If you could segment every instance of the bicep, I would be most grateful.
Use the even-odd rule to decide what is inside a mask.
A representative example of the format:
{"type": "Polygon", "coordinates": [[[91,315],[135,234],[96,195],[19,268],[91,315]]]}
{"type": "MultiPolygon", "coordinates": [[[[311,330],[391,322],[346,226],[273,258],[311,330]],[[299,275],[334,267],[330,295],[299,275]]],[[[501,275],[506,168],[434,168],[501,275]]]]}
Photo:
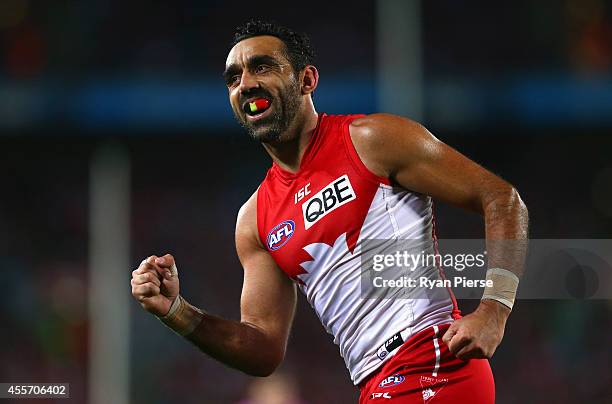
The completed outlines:
{"type": "Polygon", "coordinates": [[[280,269],[272,258],[259,241],[256,225],[256,209],[254,205],[256,198],[252,198],[239,212],[236,230],[236,242],[237,252],[244,271],[243,285],[241,299],[241,322],[247,323],[258,328],[268,336],[283,342],[287,340],[293,319],[296,303],[296,289],[294,284],[280,269]]]}
{"type": "Polygon", "coordinates": [[[439,140],[420,124],[403,118],[383,115],[372,123],[362,145],[363,153],[370,156],[371,163],[398,185],[456,206],[475,211],[481,212],[489,199],[495,197],[496,193],[505,191],[511,186],[503,180],[457,151],[439,140]]]}
{"type": "Polygon", "coordinates": [[[278,267],[269,254],[263,250],[249,252],[243,257],[244,279],[241,300],[241,321],[249,323],[262,329],[267,333],[283,340],[288,336],[295,310],[296,302],[296,292],[294,284],[278,267]]]}
{"type": "Polygon", "coordinates": [[[403,159],[399,156],[392,179],[402,186],[433,197],[438,200],[473,211],[482,212],[487,194],[483,190],[492,190],[501,185],[503,181],[484,168],[449,146],[433,137],[426,129],[420,128],[416,136],[420,139],[414,150],[403,159]]]}

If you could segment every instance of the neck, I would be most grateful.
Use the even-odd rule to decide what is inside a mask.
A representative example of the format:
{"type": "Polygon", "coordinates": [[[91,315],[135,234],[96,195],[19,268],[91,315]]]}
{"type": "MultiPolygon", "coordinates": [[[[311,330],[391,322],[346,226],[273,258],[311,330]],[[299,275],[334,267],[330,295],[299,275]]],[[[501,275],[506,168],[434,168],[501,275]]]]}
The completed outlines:
{"type": "Polygon", "coordinates": [[[294,173],[299,170],[303,155],[316,128],[318,120],[318,115],[311,100],[307,100],[310,102],[305,102],[303,110],[300,114],[301,118],[296,119],[286,132],[282,134],[278,142],[270,143],[264,143],[263,146],[276,164],[284,170],[294,173]]]}

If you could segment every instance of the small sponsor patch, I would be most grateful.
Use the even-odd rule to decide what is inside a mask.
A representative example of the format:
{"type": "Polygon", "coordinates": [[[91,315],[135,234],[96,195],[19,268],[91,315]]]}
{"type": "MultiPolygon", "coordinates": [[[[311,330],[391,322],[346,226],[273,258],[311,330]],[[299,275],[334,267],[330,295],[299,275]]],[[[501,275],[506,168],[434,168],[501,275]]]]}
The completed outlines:
{"type": "Polygon", "coordinates": [[[390,353],[394,350],[400,347],[404,342],[403,338],[401,337],[401,333],[398,333],[389,339],[377,350],[377,355],[381,361],[390,353]]]}
{"type": "Polygon", "coordinates": [[[378,392],[376,393],[372,393],[371,395],[371,399],[375,399],[380,398],[390,399],[392,398],[390,394],[388,392],[380,393],[382,392],[378,392]]]}
{"type": "Polygon", "coordinates": [[[266,242],[269,249],[273,251],[277,250],[283,246],[287,243],[294,233],[295,229],[295,224],[293,220],[286,220],[275,226],[268,234],[266,242]]]}
{"type": "Polygon", "coordinates": [[[435,397],[444,387],[448,382],[448,378],[439,378],[435,377],[421,376],[420,378],[420,382],[422,389],[422,394],[423,402],[427,403],[435,397]]]}
{"type": "Polygon", "coordinates": [[[399,374],[395,374],[395,375],[390,376],[381,381],[379,385],[380,388],[387,388],[395,386],[400,384],[405,381],[405,377],[399,374]]]}

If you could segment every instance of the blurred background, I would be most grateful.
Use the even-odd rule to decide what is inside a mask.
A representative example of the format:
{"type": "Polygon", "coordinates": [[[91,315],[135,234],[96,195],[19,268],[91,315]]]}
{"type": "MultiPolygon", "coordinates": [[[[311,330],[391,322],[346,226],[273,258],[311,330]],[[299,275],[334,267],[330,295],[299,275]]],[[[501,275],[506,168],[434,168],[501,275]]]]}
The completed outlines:
{"type": "MultiPolygon", "coordinates": [[[[130,273],[147,255],[173,252],[181,270],[182,294],[194,304],[214,314],[238,319],[242,272],[234,250],[233,234],[236,212],[261,181],[271,162],[263,150],[234,122],[221,74],[234,28],[252,17],[263,17],[308,33],[319,55],[320,85],[314,98],[318,110],[329,113],[395,112],[422,121],[436,136],[516,185],[530,209],[532,238],[612,238],[612,1],[592,0],[487,2],[392,0],[312,1],[298,6],[282,2],[63,0],[0,0],[0,271],[3,285],[0,304],[0,382],[69,382],[73,403],[352,403],[358,396],[336,348],[301,295],[285,364],[272,379],[254,379],[210,360],[140,309],[130,294],[130,273]]],[[[612,403],[612,301],[520,301],[510,318],[504,340],[492,360],[499,403],[612,403]]],[[[437,203],[436,214],[439,237],[482,238],[484,225],[478,216],[437,203]]],[[[476,302],[460,303],[464,313],[472,311],[476,302]]]]}

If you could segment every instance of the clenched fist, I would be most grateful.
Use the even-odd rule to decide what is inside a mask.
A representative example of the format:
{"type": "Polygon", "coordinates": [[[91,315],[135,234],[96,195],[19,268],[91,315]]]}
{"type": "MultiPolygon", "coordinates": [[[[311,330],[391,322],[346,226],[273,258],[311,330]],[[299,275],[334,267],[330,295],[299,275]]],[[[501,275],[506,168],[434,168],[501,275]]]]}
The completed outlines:
{"type": "Polygon", "coordinates": [[[464,360],[485,358],[490,359],[503,338],[505,325],[507,319],[510,313],[510,309],[493,300],[483,300],[475,311],[458,320],[454,321],[444,334],[442,339],[447,345],[450,352],[460,359],[464,360]]]}
{"type": "Polygon", "coordinates": [[[179,280],[173,255],[167,254],[162,257],[158,257],[153,255],[143,260],[138,268],[132,272],[131,287],[132,285],[132,294],[140,303],[143,308],[154,315],[161,317],[168,313],[173,302],[179,294],[179,280]]]}

